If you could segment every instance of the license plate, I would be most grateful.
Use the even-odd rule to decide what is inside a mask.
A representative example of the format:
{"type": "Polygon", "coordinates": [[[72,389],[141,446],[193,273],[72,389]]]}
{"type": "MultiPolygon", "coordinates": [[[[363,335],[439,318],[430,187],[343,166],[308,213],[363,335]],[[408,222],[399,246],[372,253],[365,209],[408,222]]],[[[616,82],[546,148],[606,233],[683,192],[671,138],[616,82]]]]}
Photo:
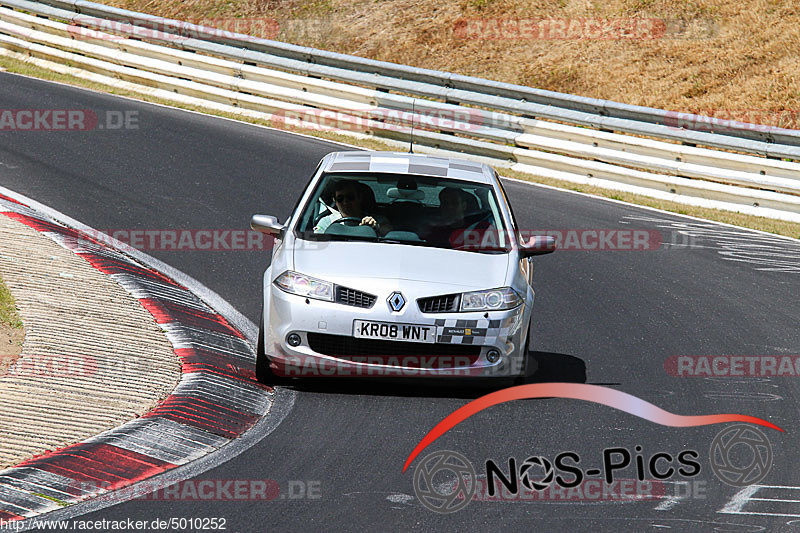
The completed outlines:
{"type": "Polygon", "coordinates": [[[413,342],[434,343],[436,335],[436,326],[430,326],[407,324],[376,322],[360,320],[354,320],[354,337],[413,342]]]}

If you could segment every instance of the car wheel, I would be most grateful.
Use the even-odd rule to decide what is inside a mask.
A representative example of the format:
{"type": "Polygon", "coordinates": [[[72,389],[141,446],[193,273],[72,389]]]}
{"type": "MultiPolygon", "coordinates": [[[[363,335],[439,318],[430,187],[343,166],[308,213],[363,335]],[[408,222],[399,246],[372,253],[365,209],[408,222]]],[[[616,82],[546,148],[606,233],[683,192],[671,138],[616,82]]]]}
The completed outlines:
{"type": "Polygon", "coordinates": [[[522,368],[519,376],[514,379],[513,385],[522,385],[526,383],[528,376],[528,367],[530,351],[530,335],[531,337],[530,329],[531,323],[529,320],[528,327],[528,332],[526,338],[526,343],[524,348],[524,352],[522,363],[522,368]]]}
{"type": "Polygon", "coordinates": [[[274,384],[278,381],[278,377],[273,372],[270,365],[270,361],[265,352],[263,318],[263,312],[262,315],[259,326],[259,331],[256,354],[256,377],[259,382],[263,384],[274,384]]]}

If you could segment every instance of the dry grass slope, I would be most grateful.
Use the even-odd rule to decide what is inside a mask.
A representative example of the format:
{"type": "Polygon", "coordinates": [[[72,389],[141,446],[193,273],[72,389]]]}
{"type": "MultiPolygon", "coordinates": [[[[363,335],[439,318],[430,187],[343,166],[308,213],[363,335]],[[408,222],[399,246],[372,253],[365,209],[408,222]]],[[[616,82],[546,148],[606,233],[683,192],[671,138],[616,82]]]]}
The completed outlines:
{"type": "Polygon", "coordinates": [[[203,21],[300,44],[377,59],[454,72],[569,93],[679,111],[697,111],[766,124],[800,128],[800,12],[792,2],[780,0],[751,0],[744,2],[722,0],[375,0],[104,0],[107,4],[184,20],[203,21]],[[640,21],[624,38],[592,38],[600,34],[583,23],[588,20],[640,21]],[[532,23],[539,19],[557,19],[567,24],[566,31],[556,32],[556,22],[533,24],[542,31],[526,33],[514,26],[498,26],[495,22],[521,19],[532,23]],[[275,25],[260,24],[258,19],[275,19],[281,31],[275,36],[275,25]],[[250,19],[237,26],[223,18],[250,19]],[[653,32],[640,30],[649,24],[653,32]],[[541,38],[554,35],[568,38],[541,38]]]}

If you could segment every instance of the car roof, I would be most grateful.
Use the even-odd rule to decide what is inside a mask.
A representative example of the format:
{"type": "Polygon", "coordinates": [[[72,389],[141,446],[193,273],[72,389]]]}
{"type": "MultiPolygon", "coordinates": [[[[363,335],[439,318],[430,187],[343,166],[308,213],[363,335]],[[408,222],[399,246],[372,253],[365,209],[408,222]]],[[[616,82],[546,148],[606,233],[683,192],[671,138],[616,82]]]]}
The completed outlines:
{"type": "Polygon", "coordinates": [[[488,165],[464,159],[399,152],[365,151],[348,151],[330,153],[323,159],[322,172],[353,172],[403,174],[445,177],[465,181],[489,184],[494,182],[494,170],[488,165]]]}

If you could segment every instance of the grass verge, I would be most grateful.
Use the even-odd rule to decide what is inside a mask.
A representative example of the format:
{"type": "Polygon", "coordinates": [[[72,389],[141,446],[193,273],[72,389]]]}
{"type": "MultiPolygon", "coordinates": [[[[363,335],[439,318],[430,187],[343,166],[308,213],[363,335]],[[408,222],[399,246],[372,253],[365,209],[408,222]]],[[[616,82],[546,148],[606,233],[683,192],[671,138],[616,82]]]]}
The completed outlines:
{"type": "Polygon", "coordinates": [[[13,296],[0,278],[0,327],[4,327],[14,329],[22,329],[22,323],[17,312],[13,296]]]}
{"type": "Polygon", "coordinates": [[[13,296],[0,278],[0,376],[6,373],[11,364],[16,360],[20,353],[24,337],[23,325],[16,308],[13,296]]]}
{"type": "Polygon", "coordinates": [[[33,493],[34,495],[51,501],[55,503],[61,507],[66,507],[70,505],[70,503],[64,501],[57,498],[40,493],[33,493]]]}
{"type": "MultiPolygon", "coordinates": [[[[502,175],[528,181],[618,200],[634,204],[652,207],[672,212],[735,225],[800,239],[800,223],[788,222],[729,211],[691,206],[675,202],[651,198],[646,196],[560,180],[540,177],[507,169],[499,169],[502,175]]],[[[387,150],[396,149],[392,145],[376,138],[364,139],[333,132],[298,128],[287,128],[282,124],[276,125],[267,120],[214,110],[199,106],[189,105],[91,81],[67,74],[58,73],[10,57],[0,56],[0,68],[9,72],[128,97],[140,100],[232,119],[244,122],[263,125],[309,135],[323,139],[346,143],[373,150],[387,150]]]]}

